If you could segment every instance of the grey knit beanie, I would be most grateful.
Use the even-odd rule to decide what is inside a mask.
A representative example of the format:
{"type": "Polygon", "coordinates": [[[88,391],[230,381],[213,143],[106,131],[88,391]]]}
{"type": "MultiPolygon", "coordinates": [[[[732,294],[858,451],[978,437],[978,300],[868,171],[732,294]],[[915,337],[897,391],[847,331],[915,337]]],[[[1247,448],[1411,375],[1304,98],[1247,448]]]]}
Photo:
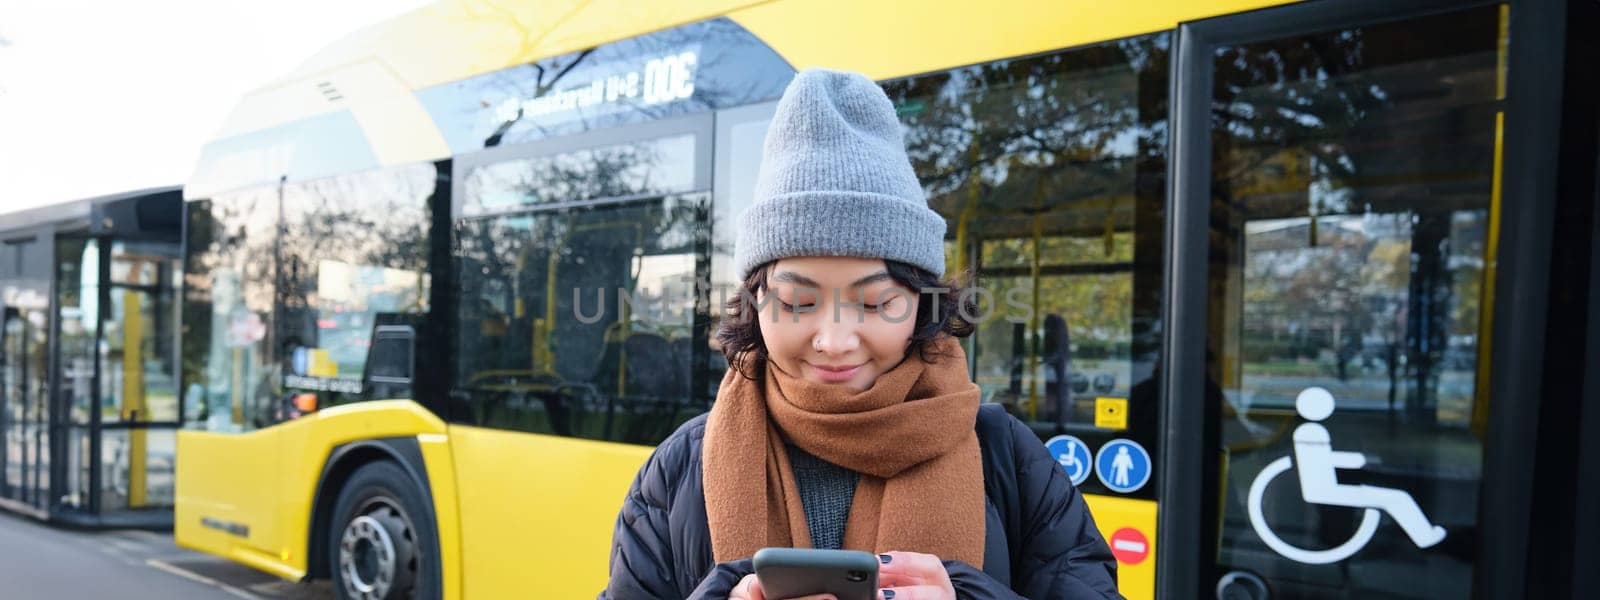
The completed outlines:
{"type": "Polygon", "coordinates": [[[861,74],[810,68],[797,74],[782,96],[766,138],[753,203],[741,217],[735,255],[740,280],[761,264],[781,258],[804,256],[848,256],[894,260],[914,265],[942,278],[945,268],[944,246],[945,220],[928,206],[925,195],[905,152],[902,130],[892,103],[878,85],[861,74]]]}

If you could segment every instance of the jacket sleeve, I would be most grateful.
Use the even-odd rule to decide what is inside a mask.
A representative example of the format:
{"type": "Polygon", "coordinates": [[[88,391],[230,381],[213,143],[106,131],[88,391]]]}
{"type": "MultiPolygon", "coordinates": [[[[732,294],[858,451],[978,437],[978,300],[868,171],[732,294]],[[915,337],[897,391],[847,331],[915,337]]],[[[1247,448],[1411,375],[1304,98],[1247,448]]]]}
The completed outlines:
{"type": "Polygon", "coordinates": [[[674,574],[675,570],[669,522],[673,483],[671,474],[680,472],[676,463],[685,461],[688,453],[682,436],[674,435],[656,449],[640,470],[630,487],[616,521],[610,560],[610,578],[606,589],[599,594],[599,600],[618,599],[622,600],[645,599],[678,600],[681,596],[674,574]]]}
{"type": "Polygon", "coordinates": [[[947,560],[943,561],[958,600],[1027,600],[1008,587],[982,571],[962,561],[947,560]]]}
{"type": "Polygon", "coordinates": [[[1082,496],[1036,436],[1022,423],[1013,419],[1012,442],[1017,460],[1018,493],[1021,499],[1021,550],[1014,563],[1012,589],[1032,600],[1122,598],[1117,588],[1116,562],[1097,528],[1082,496]]]}
{"type": "Polygon", "coordinates": [[[752,559],[743,559],[735,561],[726,562],[716,564],[686,600],[726,600],[734,587],[746,576],[754,572],[752,559]]]}

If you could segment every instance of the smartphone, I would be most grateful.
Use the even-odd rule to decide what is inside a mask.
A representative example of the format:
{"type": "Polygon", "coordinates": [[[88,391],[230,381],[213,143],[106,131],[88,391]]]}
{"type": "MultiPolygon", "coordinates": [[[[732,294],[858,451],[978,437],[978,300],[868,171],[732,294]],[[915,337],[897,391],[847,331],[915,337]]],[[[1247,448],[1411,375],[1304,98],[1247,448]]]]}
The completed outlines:
{"type": "Polygon", "coordinates": [[[831,594],[840,600],[873,600],[877,595],[878,558],[873,554],[860,551],[783,548],[765,548],[754,554],[753,563],[765,597],[771,600],[781,600],[825,593],[831,594]]]}

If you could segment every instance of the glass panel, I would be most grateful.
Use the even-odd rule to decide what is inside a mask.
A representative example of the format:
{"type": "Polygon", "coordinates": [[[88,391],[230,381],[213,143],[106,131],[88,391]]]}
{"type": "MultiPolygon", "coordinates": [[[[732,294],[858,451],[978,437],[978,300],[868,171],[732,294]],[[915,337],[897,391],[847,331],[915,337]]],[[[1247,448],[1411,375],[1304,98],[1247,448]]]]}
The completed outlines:
{"type": "Polygon", "coordinates": [[[0,399],[4,414],[0,433],[3,437],[3,490],[6,496],[42,508],[46,506],[49,481],[48,450],[50,446],[48,404],[47,315],[44,309],[6,309],[4,328],[4,397],[0,399]]]}
{"type": "Polygon", "coordinates": [[[279,211],[276,187],[238,192],[187,204],[187,257],[184,293],[182,363],[185,401],[193,407],[186,414],[191,423],[215,431],[241,431],[274,423],[273,401],[280,384],[277,369],[268,368],[276,356],[268,339],[275,300],[274,251],[279,211]]]}
{"type": "Polygon", "coordinates": [[[61,364],[61,382],[70,420],[77,424],[88,425],[95,396],[93,389],[94,362],[96,355],[95,339],[97,334],[99,306],[99,267],[100,249],[98,240],[77,238],[59,238],[57,244],[58,273],[59,353],[61,364]]]}
{"type": "Polygon", "coordinates": [[[694,184],[695,139],[692,133],[676,136],[509,161],[474,168],[466,176],[466,198],[461,209],[464,216],[476,216],[499,211],[523,209],[531,205],[558,202],[570,202],[598,198],[669,194],[690,191],[694,184]]]}
{"type": "Polygon", "coordinates": [[[174,502],[175,488],[175,466],[176,430],[167,428],[151,428],[146,431],[144,476],[145,480],[145,501],[143,506],[151,508],[172,506],[174,502]]]}
{"type": "Polygon", "coordinates": [[[32,445],[28,488],[31,502],[39,508],[47,508],[49,501],[47,497],[49,491],[51,432],[50,428],[49,401],[51,394],[49,382],[48,335],[49,327],[47,310],[42,308],[25,312],[28,323],[28,346],[26,353],[31,364],[26,371],[30,389],[26,392],[27,412],[25,416],[27,441],[32,445]]]}
{"type": "MultiPolygon", "coordinates": [[[[949,273],[977,272],[978,327],[968,350],[985,401],[1002,404],[1046,440],[1065,434],[1095,453],[1115,438],[1131,440],[1156,455],[1159,408],[1153,381],[1158,358],[1169,36],[1157,34],[1044,56],[999,62],[886,83],[907,130],[906,145],[933,207],[947,218],[949,273]],[[1095,418],[1109,407],[1119,407],[1113,420],[1095,418]]],[[[1090,476],[1092,468],[1082,461],[1062,466],[1086,491],[1153,499],[1155,491],[1150,467],[1115,490],[1090,476]]]]}
{"type": "Polygon", "coordinates": [[[169,507],[173,505],[174,482],[175,431],[171,429],[142,427],[133,429],[102,429],[101,434],[102,472],[101,511],[169,507]]]}
{"type": "Polygon", "coordinates": [[[436,169],[428,163],[330,178],[287,187],[284,193],[279,307],[280,365],[286,390],[273,409],[273,420],[298,417],[311,407],[290,399],[295,395],[314,393],[320,407],[380,397],[397,397],[392,390],[373,390],[364,378],[376,330],[407,324],[415,329],[428,309],[429,199],[435,191],[436,169]]]}
{"type": "Polygon", "coordinates": [[[704,318],[699,317],[695,282],[707,276],[709,253],[707,197],[698,194],[467,221],[459,230],[459,350],[455,397],[466,402],[452,409],[452,417],[478,425],[641,444],[657,444],[683,421],[707,409],[710,397],[689,393],[697,370],[702,369],[709,351],[704,318]]]}
{"type": "MultiPolygon", "coordinates": [[[[61,397],[69,424],[84,426],[90,422],[90,409],[94,404],[94,341],[99,325],[99,240],[88,238],[58,237],[56,241],[56,304],[58,308],[58,356],[61,361],[61,397]]],[[[59,500],[64,507],[88,508],[90,488],[87,459],[90,454],[90,439],[86,427],[70,427],[66,429],[66,482],[62,482],[59,500]]]]}
{"type": "Polygon", "coordinates": [[[100,431],[101,443],[100,447],[102,470],[102,481],[100,493],[100,509],[104,512],[119,510],[128,508],[128,450],[129,444],[128,435],[130,431],[126,429],[104,429],[100,431]]]}
{"type": "Polygon", "coordinates": [[[175,309],[179,245],[172,243],[134,243],[118,241],[111,245],[112,288],[100,348],[101,370],[102,421],[175,422],[178,418],[177,392],[179,332],[175,309]]]}
{"type": "Polygon", "coordinates": [[[1218,49],[1215,64],[1207,392],[1220,388],[1224,469],[1221,572],[1244,571],[1263,577],[1276,595],[1310,598],[1450,598],[1470,595],[1481,479],[1484,390],[1476,382],[1489,315],[1480,310],[1491,283],[1485,270],[1497,139],[1500,8],[1489,8],[1218,49]]]}
{"type": "MultiPolygon", "coordinates": [[[[712,254],[708,296],[711,303],[709,332],[719,330],[728,300],[738,296],[741,283],[737,278],[734,256],[738,219],[754,200],[754,191],[762,159],[764,142],[776,104],[771,103],[719,113],[717,119],[716,161],[714,171],[715,183],[712,222],[710,226],[712,254]]],[[[705,396],[714,398],[728,364],[720,346],[713,335],[710,340],[709,360],[705,396]]]]}
{"type": "Polygon", "coordinates": [[[23,428],[26,403],[25,397],[28,381],[25,375],[28,364],[25,354],[26,344],[26,322],[16,310],[6,310],[4,314],[3,351],[0,356],[4,361],[4,380],[0,392],[0,435],[5,439],[0,448],[4,471],[0,476],[0,490],[5,497],[16,499],[21,492],[23,467],[25,452],[23,428]]]}
{"type": "Polygon", "coordinates": [[[183,269],[181,255],[181,245],[173,244],[173,252],[179,256],[168,260],[164,270],[165,275],[157,290],[162,300],[154,308],[156,315],[153,322],[158,325],[152,332],[153,356],[161,357],[153,362],[146,361],[146,386],[159,386],[161,397],[152,396],[148,402],[152,422],[180,423],[183,418],[180,384],[181,379],[182,317],[181,289],[183,269]]]}
{"type": "Polygon", "coordinates": [[[156,254],[147,254],[136,250],[147,245],[137,245],[132,250],[126,242],[113,242],[113,253],[111,259],[111,282],[134,285],[153,285],[161,278],[161,270],[164,265],[164,252],[156,254]]]}
{"type": "Polygon", "coordinates": [[[90,465],[88,460],[91,455],[89,428],[73,426],[66,429],[68,436],[65,459],[67,463],[65,470],[66,481],[64,482],[60,502],[65,507],[87,510],[90,497],[90,465]]]}
{"type": "Polygon", "coordinates": [[[100,492],[100,509],[104,512],[128,509],[129,429],[105,429],[100,432],[101,443],[100,447],[102,470],[102,480],[100,492]]]}

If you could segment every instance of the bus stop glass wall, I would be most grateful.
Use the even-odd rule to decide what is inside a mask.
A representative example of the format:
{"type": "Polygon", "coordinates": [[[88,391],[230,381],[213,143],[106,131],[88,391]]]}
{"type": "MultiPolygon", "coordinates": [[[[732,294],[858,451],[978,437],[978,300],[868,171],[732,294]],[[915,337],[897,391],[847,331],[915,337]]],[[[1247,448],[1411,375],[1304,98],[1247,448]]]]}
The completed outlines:
{"type": "Polygon", "coordinates": [[[697,282],[709,276],[709,197],[693,189],[696,139],[692,134],[670,136],[505,161],[470,168],[464,177],[463,220],[457,225],[457,377],[452,392],[451,418],[471,425],[639,444],[658,444],[683,421],[707,410],[709,398],[690,393],[693,380],[705,375],[709,350],[704,314],[708,310],[697,282]]]}
{"type": "MultiPolygon", "coordinates": [[[[1036,57],[1000,61],[886,83],[906,129],[906,146],[933,208],[946,217],[948,273],[976,272],[978,328],[967,351],[985,401],[998,403],[1030,425],[1042,440],[1069,433],[1094,448],[1113,438],[1132,438],[1155,455],[1159,406],[1154,380],[1158,356],[1168,79],[1169,36],[1165,33],[1115,41],[1036,57]],[[1096,420],[1110,407],[1114,417],[1096,420]]],[[[1076,481],[1089,475],[1088,464],[1068,468],[1076,481]]],[[[1124,491],[1153,498],[1154,484],[1124,491]]],[[[1105,488],[1090,478],[1081,487],[1105,494],[1105,488]]]]}
{"type": "Polygon", "coordinates": [[[1491,206],[1495,184],[1505,25],[1498,6],[1218,49],[1214,63],[1208,386],[1220,386],[1224,509],[1219,572],[1260,578],[1275,597],[1455,598],[1471,593],[1486,411],[1485,375],[1493,274],[1491,206]]]}

